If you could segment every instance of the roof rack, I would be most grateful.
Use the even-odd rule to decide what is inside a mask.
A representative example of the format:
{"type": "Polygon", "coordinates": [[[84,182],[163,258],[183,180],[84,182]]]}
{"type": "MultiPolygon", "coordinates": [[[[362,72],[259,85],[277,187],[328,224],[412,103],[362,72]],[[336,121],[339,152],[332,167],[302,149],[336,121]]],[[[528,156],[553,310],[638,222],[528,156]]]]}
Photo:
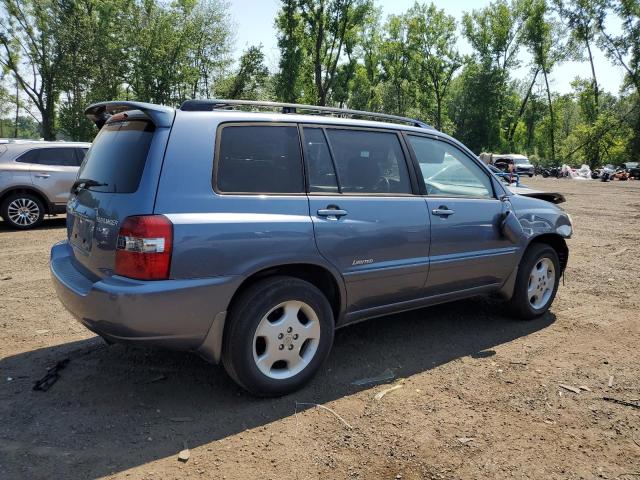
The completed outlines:
{"type": "Polygon", "coordinates": [[[430,125],[416,119],[388,114],[363,111],[322,106],[316,106],[304,104],[285,103],[266,101],[238,100],[214,99],[206,100],[188,100],[182,103],[180,109],[183,111],[212,111],[218,109],[232,109],[236,106],[245,106],[268,109],[280,109],[281,113],[286,114],[292,114],[305,112],[319,114],[325,114],[342,117],[362,117],[399,123],[406,123],[420,128],[433,129],[430,125]]]}

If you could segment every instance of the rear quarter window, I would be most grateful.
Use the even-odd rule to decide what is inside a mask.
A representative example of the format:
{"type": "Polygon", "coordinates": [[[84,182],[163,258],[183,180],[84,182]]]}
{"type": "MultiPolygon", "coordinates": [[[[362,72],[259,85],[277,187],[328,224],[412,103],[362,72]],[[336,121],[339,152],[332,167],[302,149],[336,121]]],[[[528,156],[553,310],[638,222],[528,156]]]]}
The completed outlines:
{"type": "Polygon", "coordinates": [[[145,120],[128,120],[104,125],[96,137],[85,157],[79,172],[78,178],[94,180],[107,185],[98,187],[91,187],[91,189],[116,193],[132,193],[137,190],[144,168],[155,129],[152,123],[145,120]]]}
{"type": "Polygon", "coordinates": [[[214,188],[221,193],[266,193],[283,194],[304,192],[304,183],[299,139],[297,126],[271,125],[223,125],[219,132],[218,150],[214,175],[214,188]]]}

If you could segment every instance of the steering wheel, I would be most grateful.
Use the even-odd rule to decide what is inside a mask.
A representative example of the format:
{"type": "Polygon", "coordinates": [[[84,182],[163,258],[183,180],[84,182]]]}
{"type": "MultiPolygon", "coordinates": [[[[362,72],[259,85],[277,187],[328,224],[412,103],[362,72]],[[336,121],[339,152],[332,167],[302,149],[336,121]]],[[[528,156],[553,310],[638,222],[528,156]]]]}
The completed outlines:
{"type": "Polygon", "coordinates": [[[388,178],[384,177],[380,177],[377,182],[374,188],[375,191],[391,192],[391,186],[388,178]]]}

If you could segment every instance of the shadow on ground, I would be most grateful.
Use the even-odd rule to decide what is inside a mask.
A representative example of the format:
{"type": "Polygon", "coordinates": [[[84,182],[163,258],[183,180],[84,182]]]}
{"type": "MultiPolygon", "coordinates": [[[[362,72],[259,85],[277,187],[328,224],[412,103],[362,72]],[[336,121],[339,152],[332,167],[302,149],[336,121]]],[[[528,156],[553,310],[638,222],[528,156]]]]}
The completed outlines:
{"type": "Polygon", "coordinates": [[[124,470],[175,454],[186,441],[191,448],[290,416],[294,413],[295,401],[325,403],[370,387],[356,387],[351,382],[392,369],[397,377],[407,377],[467,355],[484,357],[480,352],[548,327],[555,319],[552,313],[531,322],[518,322],[498,315],[494,304],[481,298],[373,320],[339,330],[330,358],[321,373],[303,391],[278,399],[256,399],[241,391],[227,376],[221,367],[211,366],[193,355],[156,350],[142,350],[116,346],[107,347],[96,338],[28,352],[0,360],[0,478],[93,478],[124,470]],[[47,392],[32,391],[33,382],[44,374],[46,367],[66,357],[71,359],[57,383],[47,392]]]}

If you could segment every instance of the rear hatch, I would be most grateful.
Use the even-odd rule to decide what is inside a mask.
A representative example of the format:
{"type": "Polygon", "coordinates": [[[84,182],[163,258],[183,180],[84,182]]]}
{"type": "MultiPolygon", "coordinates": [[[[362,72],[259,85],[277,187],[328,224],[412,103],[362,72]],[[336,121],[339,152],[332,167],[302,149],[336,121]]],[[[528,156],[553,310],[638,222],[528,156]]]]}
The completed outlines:
{"type": "Polygon", "coordinates": [[[74,264],[90,278],[96,280],[114,274],[117,243],[120,227],[128,216],[153,214],[156,191],[165,149],[173,119],[174,111],[166,107],[130,102],[96,104],[87,110],[87,114],[101,128],[86,156],[81,166],[67,206],[67,233],[69,242],[72,247],[74,264]]]}

